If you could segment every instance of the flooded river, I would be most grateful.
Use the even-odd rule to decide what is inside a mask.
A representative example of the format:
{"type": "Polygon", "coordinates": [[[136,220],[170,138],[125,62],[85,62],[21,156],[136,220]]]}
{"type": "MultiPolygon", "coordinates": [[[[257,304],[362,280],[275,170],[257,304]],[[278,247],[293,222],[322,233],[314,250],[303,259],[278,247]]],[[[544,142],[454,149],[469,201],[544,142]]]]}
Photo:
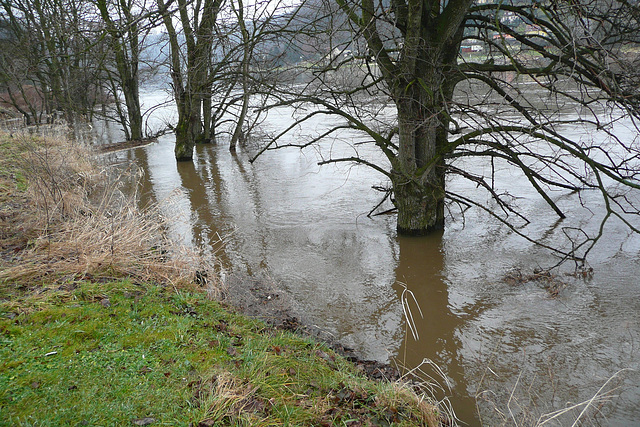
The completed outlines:
{"type": "MultiPolygon", "coordinates": [[[[167,135],[151,146],[108,154],[109,163],[135,162],[144,169],[143,192],[148,199],[160,202],[174,217],[171,233],[182,241],[219,254],[230,271],[270,281],[287,295],[295,315],[351,347],[364,357],[392,363],[411,370],[427,359],[440,368],[452,387],[438,394],[448,396],[459,418],[470,425],[534,424],[540,415],[592,398],[607,380],[623,369],[602,391],[614,394],[596,419],[605,425],[638,425],[640,417],[640,239],[613,223],[589,260],[594,275],[578,278],[564,274],[572,270],[572,265],[557,273],[563,284],[555,297],[545,287],[545,282],[505,280],[505,275],[530,274],[536,268],[554,264],[550,254],[523,240],[481,212],[469,211],[464,218],[450,218],[445,232],[422,238],[400,238],[395,234],[395,216],[365,216],[381,197],[370,187],[384,183],[383,177],[365,167],[341,164],[317,166],[328,150],[342,150],[329,140],[322,149],[268,151],[253,164],[248,161],[255,150],[241,149],[233,156],[226,144],[198,146],[194,162],[176,163],[173,156],[173,135],[167,135]],[[413,337],[405,317],[401,298],[403,293],[414,319],[417,339],[413,337]],[[220,250],[219,236],[226,236],[226,242],[220,250]]],[[[584,209],[576,199],[565,198],[558,201],[572,223],[590,228],[602,204],[595,193],[584,209]]],[[[527,229],[534,234],[544,233],[555,218],[544,202],[532,197],[522,202],[524,211],[536,221],[527,229]]],[[[454,181],[448,184],[460,191],[476,191],[470,184],[454,181]]],[[[527,180],[511,181],[510,185],[527,193],[527,180]]],[[[438,376],[432,365],[423,364],[425,375],[438,376]]],[[[276,126],[281,118],[270,116],[265,126],[276,126]]],[[[505,169],[502,177],[509,182],[511,172],[505,169]]],[[[362,146],[359,154],[375,156],[362,146]]],[[[571,415],[575,419],[584,407],[578,407],[571,415]]],[[[308,126],[323,126],[321,120],[308,126]]]]}

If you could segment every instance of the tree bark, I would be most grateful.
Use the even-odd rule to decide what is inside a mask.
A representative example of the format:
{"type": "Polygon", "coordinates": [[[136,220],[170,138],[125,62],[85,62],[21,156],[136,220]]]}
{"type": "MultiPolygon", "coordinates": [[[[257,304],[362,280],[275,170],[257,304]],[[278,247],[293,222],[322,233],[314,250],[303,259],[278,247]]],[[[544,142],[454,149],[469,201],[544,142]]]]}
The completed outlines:
{"type": "Polygon", "coordinates": [[[399,150],[391,175],[394,194],[394,203],[398,210],[397,229],[400,234],[411,235],[423,235],[435,230],[444,228],[445,170],[444,162],[439,154],[439,149],[446,141],[446,133],[442,133],[441,117],[433,106],[427,108],[425,90],[421,87],[417,87],[398,101],[399,150]]]}
{"type": "Polygon", "coordinates": [[[414,51],[417,60],[403,63],[404,69],[412,72],[395,79],[393,92],[398,114],[398,153],[392,161],[391,179],[394,193],[394,203],[398,210],[397,228],[398,234],[411,235],[424,235],[444,228],[445,198],[445,178],[446,166],[444,157],[448,149],[448,136],[449,118],[446,113],[448,104],[452,99],[454,83],[452,78],[447,72],[451,61],[456,59],[445,55],[430,56],[429,52],[438,51],[432,47],[428,49],[423,47],[414,51]]]}
{"type": "Polygon", "coordinates": [[[187,118],[180,118],[178,121],[175,131],[176,140],[175,145],[175,156],[177,161],[188,161],[193,159],[194,141],[192,132],[190,128],[189,121],[187,118]]]}
{"type": "Polygon", "coordinates": [[[425,183],[418,179],[412,179],[403,174],[392,173],[392,181],[395,199],[394,203],[398,210],[397,225],[398,233],[404,235],[425,235],[436,230],[444,229],[444,180],[433,183],[429,182],[425,183]]]}
{"type": "Polygon", "coordinates": [[[391,92],[398,113],[398,140],[397,153],[385,152],[393,167],[390,174],[394,197],[394,203],[398,210],[397,229],[399,234],[412,235],[421,235],[444,228],[446,154],[448,150],[449,116],[446,109],[452,100],[456,76],[453,72],[457,59],[457,55],[463,35],[462,21],[472,0],[451,0],[447,2],[414,0],[392,1],[394,12],[397,19],[396,28],[402,35],[402,43],[395,44],[399,50],[397,58],[391,56],[376,23],[374,0],[360,0],[359,5],[353,6],[344,0],[335,0],[352,22],[360,27],[370,50],[374,54],[382,76],[391,92]]]}

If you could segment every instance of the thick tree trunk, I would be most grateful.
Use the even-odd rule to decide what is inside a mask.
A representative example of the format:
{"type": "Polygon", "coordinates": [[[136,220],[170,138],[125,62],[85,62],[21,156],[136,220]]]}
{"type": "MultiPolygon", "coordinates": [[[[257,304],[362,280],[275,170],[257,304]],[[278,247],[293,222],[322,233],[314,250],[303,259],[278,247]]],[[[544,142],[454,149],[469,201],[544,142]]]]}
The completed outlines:
{"type": "Polygon", "coordinates": [[[390,14],[379,14],[374,0],[335,0],[351,21],[361,30],[370,51],[376,59],[381,76],[385,82],[397,107],[398,121],[398,136],[397,153],[384,146],[383,151],[391,163],[392,169],[389,175],[392,182],[395,204],[398,210],[397,229],[399,234],[420,235],[444,228],[446,155],[450,149],[448,139],[450,117],[448,111],[456,83],[461,77],[457,71],[457,57],[464,34],[463,22],[474,0],[425,1],[421,0],[391,1],[390,14]],[[396,53],[390,49],[389,34],[379,32],[380,24],[390,17],[394,16],[394,32],[399,36],[394,47],[399,49],[396,53]]]}
{"type": "MultiPolygon", "coordinates": [[[[394,202],[398,211],[397,230],[400,235],[425,235],[432,231],[444,229],[445,165],[441,155],[443,146],[446,142],[446,120],[440,113],[443,109],[445,101],[439,96],[434,97],[432,92],[424,90],[425,78],[421,84],[405,89],[397,101],[398,113],[399,151],[391,175],[394,194],[394,202]]],[[[434,85],[440,86],[441,82],[437,81],[434,85]]]]}
{"type": "MultiPolygon", "coordinates": [[[[175,146],[175,156],[177,161],[189,161],[193,159],[193,153],[197,135],[201,134],[195,128],[194,123],[199,124],[199,117],[193,115],[193,113],[184,105],[184,110],[179,113],[179,118],[175,130],[176,141],[175,146]]],[[[186,103],[188,101],[182,101],[186,103]]]]}
{"type": "Polygon", "coordinates": [[[397,225],[397,230],[399,234],[406,235],[424,235],[436,230],[440,230],[444,228],[444,180],[439,183],[422,183],[415,179],[413,179],[401,174],[394,174],[392,180],[395,199],[394,202],[398,210],[397,225]]]}
{"type": "Polygon", "coordinates": [[[413,174],[393,170],[391,176],[394,195],[394,203],[398,211],[397,224],[398,233],[404,235],[424,235],[436,230],[444,229],[445,199],[445,193],[444,164],[437,163],[429,173],[421,173],[417,171],[413,174]]]}
{"type": "Polygon", "coordinates": [[[185,126],[178,123],[175,133],[176,138],[175,147],[175,156],[177,161],[187,161],[192,160],[193,156],[193,150],[194,144],[190,140],[190,136],[185,126]]]}
{"type": "Polygon", "coordinates": [[[189,141],[190,137],[183,132],[178,132],[178,128],[176,130],[175,156],[177,161],[189,161],[193,159],[193,151],[194,145],[189,141]]]}
{"type": "MultiPolygon", "coordinates": [[[[135,114],[131,115],[130,113],[131,138],[133,140],[143,140],[143,129],[142,118],[140,114],[135,114]]],[[[138,112],[139,113],[139,109],[138,112]]]]}
{"type": "Polygon", "coordinates": [[[143,137],[143,123],[138,92],[138,86],[137,81],[132,81],[127,84],[123,84],[123,90],[125,94],[125,101],[129,122],[130,138],[133,140],[141,140],[143,137]]]}

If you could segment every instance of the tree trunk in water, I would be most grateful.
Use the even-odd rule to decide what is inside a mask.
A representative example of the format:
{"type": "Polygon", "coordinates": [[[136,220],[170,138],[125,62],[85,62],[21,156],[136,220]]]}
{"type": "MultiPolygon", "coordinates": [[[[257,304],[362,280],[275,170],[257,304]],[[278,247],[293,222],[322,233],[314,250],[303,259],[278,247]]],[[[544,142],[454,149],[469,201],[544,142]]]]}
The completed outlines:
{"type": "Polygon", "coordinates": [[[243,58],[240,66],[240,70],[242,82],[242,90],[243,90],[241,110],[230,142],[230,152],[236,153],[236,145],[239,141],[243,141],[245,136],[243,132],[243,126],[247,115],[250,97],[249,86],[249,74],[250,72],[249,65],[251,58],[253,46],[250,45],[250,38],[244,20],[244,8],[242,0],[238,0],[238,8],[232,2],[232,7],[237,14],[238,22],[241,31],[243,43],[243,58]]]}
{"type": "Polygon", "coordinates": [[[395,199],[394,203],[398,210],[397,225],[397,232],[402,235],[425,235],[436,230],[444,229],[444,179],[434,183],[422,182],[419,178],[411,177],[397,173],[393,173],[392,181],[395,199]]]}
{"type": "Polygon", "coordinates": [[[166,28],[169,39],[171,58],[171,73],[176,104],[179,115],[178,122],[175,129],[176,138],[175,155],[177,161],[185,161],[192,160],[194,144],[204,142],[208,139],[202,123],[203,103],[205,107],[205,114],[210,115],[210,93],[211,83],[209,78],[208,69],[211,62],[211,52],[213,40],[213,29],[220,6],[222,0],[205,0],[201,10],[199,1],[195,15],[189,12],[187,0],[178,0],[178,9],[184,37],[184,43],[187,49],[185,62],[184,53],[181,49],[179,37],[172,20],[173,18],[163,0],[156,0],[166,28]],[[201,13],[199,23],[197,17],[201,13]]]}
{"type": "Polygon", "coordinates": [[[178,122],[175,129],[176,142],[175,145],[175,156],[177,161],[189,161],[193,159],[193,152],[196,141],[196,137],[200,134],[198,125],[200,124],[198,115],[194,114],[191,108],[191,102],[183,99],[177,103],[180,108],[178,122]]]}
{"type": "Polygon", "coordinates": [[[193,159],[193,151],[194,145],[192,141],[188,131],[185,126],[177,125],[175,133],[176,138],[175,149],[175,156],[177,161],[189,161],[193,159]]]}
{"type": "Polygon", "coordinates": [[[130,114],[131,138],[134,141],[143,139],[142,119],[138,109],[138,114],[130,114]]]}
{"type": "MultiPolygon", "coordinates": [[[[448,120],[442,113],[446,100],[440,96],[431,94],[439,94],[436,90],[430,91],[424,90],[424,82],[429,80],[424,78],[421,85],[417,84],[405,89],[396,102],[398,110],[399,151],[391,175],[395,205],[398,209],[397,230],[400,235],[424,235],[444,228],[445,184],[445,165],[442,155],[446,147],[448,120]]],[[[442,87],[440,79],[433,79],[433,87],[442,87]]]]}
{"type": "Polygon", "coordinates": [[[137,81],[132,81],[122,87],[125,93],[125,103],[127,108],[127,112],[129,120],[130,136],[131,140],[141,140],[143,137],[143,133],[142,129],[143,125],[142,114],[141,114],[137,83],[137,81]]]}
{"type": "Polygon", "coordinates": [[[336,0],[338,5],[361,32],[366,41],[370,53],[375,57],[380,75],[397,108],[398,124],[397,128],[398,142],[385,141],[379,145],[391,164],[390,178],[393,188],[394,197],[393,201],[398,210],[397,229],[399,234],[420,235],[444,228],[446,158],[452,149],[448,140],[450,117],[448,112],[456,84],[464,77],[456,63],[465,28],[463,24],[473,0],[439,1],[406,0],[398,2],[392,1],[388,13],[378,14],[378,5],[372,0],[336,0]],[[394,46],[390,43],[388,30],[380,31],[391,16],[393,29],[399,37],[394,46]]]}
{"type": "Polygon", "coordinates": [[[139,80],[138,76],[139,64],[139,33],[138,26],[131,12],[130,6],[123,1],[120,5],[120,15],[116,21],[110,13],[108,0],[97,0],[97,5],[110,37],[110,46],[114,53],[118,78],[108,78],[113,87],[113,93],[116,97],[118,84],[120,86],[124,95],[127,114],[126,119],[120,112],[119,99],[117,103],[118,112],[124,128],[127,140],[140,140],[144,137],[142,129],[143,123],[139,95],[139,80]],[[127,29],[124,34],[119,26],[123,26],[127,29]]]}

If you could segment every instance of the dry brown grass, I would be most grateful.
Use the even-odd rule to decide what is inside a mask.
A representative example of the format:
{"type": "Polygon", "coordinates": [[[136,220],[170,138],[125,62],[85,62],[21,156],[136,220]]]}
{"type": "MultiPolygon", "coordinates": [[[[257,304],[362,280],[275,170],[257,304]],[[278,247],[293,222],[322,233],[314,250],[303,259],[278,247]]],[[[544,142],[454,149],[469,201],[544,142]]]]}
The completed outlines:
{"type": "Polygon", "coordinates": [[[226,372],[222,372],[207,381],[201,381],[192,385],[197,401],[206,408],[206,417],[197,424],[201,426],[226,425],[232,425],[234,420],[242,420],[248,425],[264,425],[260,422],[264,420],[264,410],[268,407],[268,403],[256,393],[259,388],[226,372]]]}
{"type": "Polygon", "coordinates": [[[455,419],[455,417],[451,417],[443,412],[444,407],[436,405],[435,401],[423,392],[415,392],[413,383],[404,381],[397,381],[390,384],[392,391],[377,398],[378,404],[383,407],[396,408],[405,406],[409,406],[415,408],[419,414],[420,425],[431,426],[449,425],[448,422],[455,419]]]}
{"type": "MultiPolygon", "coordinates": [[[[25,176],[28,190],[21,194],[15,191],[12,212],[5,217],[10,219],[14,231],[3,233],[3,238],[13,243],[3,244],[1,280],[22,286],[41,282],[56,283],[77,280],[111,280],[127,277],[137,281],[164,283],[179,286],[192,284],[198,272],[208,271],[210,293],[217,294],[222,286],[214,280],[215,260],[204,259],[194,252],[173,243],[164,232],[169,219],[163,216],[157,206],[139,207],[136,192],[140,172],[135,166],[125,170],[113,168],[99,168],[87,148],[62,138],[42,138],[23,134],[11,136],[11,144],[3,144],[3,149],[10,151],[3,161],[11,161],[12,176],[25,176]]],[[[0,135],[6,141],[9,136],[0,135]]]]}

